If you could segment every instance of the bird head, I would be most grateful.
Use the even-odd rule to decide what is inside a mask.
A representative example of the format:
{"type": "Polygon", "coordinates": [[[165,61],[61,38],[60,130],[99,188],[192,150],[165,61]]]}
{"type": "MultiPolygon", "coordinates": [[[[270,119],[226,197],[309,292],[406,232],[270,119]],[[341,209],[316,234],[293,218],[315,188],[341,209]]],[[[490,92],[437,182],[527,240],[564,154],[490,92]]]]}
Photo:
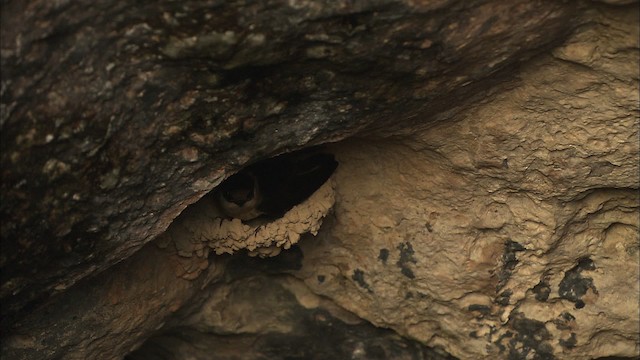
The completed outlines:
{"type": "Polygon", "coordinates": [[[255,197],[255,181],[254,177],[247,173],[240,172],[240,173],[235,174],[223,182],[220,186],[220,193],[226,201],[236,204],[237,206],[241,206],[250,201],[255,197]]]}

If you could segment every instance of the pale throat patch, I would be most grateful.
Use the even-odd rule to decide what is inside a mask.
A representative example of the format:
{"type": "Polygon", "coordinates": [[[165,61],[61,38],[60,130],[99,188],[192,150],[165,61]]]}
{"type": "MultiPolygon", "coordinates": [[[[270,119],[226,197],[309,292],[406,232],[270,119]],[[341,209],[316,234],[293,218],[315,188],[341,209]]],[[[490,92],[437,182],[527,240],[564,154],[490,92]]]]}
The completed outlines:
{"type": "Polygon", "coordinates": [[[225,214],[233,218],[237,218],[241,220],[250,220],[262,215],[262,211],[258,210],[258,205],[261,201],[261,196],[258,190],[254,192],[252,199],[246,202],[240,206],[230,201],[226,200],[222,194],[218,194],[218,202],[221,208],[225,214]]]}

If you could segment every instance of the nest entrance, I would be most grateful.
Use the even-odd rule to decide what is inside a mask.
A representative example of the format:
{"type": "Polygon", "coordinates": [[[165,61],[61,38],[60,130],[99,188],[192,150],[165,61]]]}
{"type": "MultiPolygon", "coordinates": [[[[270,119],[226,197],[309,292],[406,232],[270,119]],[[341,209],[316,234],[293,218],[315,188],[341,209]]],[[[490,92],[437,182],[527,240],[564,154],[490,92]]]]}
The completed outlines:
{"type": "MultiPolygon", "coordinates": [[[[225,187],[225,182],[187,209],[181,215],[158,240],[157,244],[164,249],[173,245],[180,256],[206,258],[211,250],[219,255],[224,253],[231,254],[246,249],[250,256],[271,257],[279,254],[282,249],[288,249],[299,241],[302,234],[309,233],[316,235],[324,218],[333,207],[335,200],[334,181],[330,178],[337,165],[332,155],[303,150],[299,152],[266,160],[248,167],[244,176],[259,177],[267,173],[269,178],[261,183],[263,192],[261,200],[268,201],[272,198],[302,201],[285,207],[280,202],[275,206],[267,204],[256,214],[267,214],[244,219],[234,216],[221,203],[222,191],[225,187]],[[287,195],[286,190],[293,191],[301,187],[305,187],[304,201],[299,194],[287,195]],[[271,189],[276,182],[284,184],[275,190],[271,189]]],[[[253,200],[251,194],[245,201],[253,200]]],[[[244,205],[245,200],[237,202],[244,205]]],[[[243,191],[244,197],[249,192],[243,191]]]]}

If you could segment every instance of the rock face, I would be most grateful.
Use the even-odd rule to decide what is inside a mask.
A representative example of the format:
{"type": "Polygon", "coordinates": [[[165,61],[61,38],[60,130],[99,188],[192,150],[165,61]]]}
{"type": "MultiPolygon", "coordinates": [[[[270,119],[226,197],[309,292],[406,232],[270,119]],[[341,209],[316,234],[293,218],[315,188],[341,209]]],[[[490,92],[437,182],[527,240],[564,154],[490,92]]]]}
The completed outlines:
{"type": "Polygon", "coordinates": [[[2,356],[11,359],[99,359],[234,358],[387,358],[586,359],[640,356],[639,121],[639,16],[636,2],[466,1],[286,2],[163,2],[136,9],[105,0],[88,9],[76,3],[8,2],[2,10],[2,247],[2,356]],[[325,142],[340,164],[330,183],[316,195],[319,212],[302,210],[258,230],[209,215],[206,194],[237,169],[260,158],[325,142]],[[247,258],[245,254],[217,255],[209,247],[221,253],[245,248],[276,256],[270,259],[247,258]],[[218,236],[237,227],[242,235],[218,236]]]}
{"type": "Polygon", "coordinates": [[[430,346],[441,346],[459,358],[488,357],[526,358],[530,356],[582,359],[603,356],[635,356],[638,352],[638,203],[638,66],[626,49],[637,43],[637,14],[616,17],[600,15],[596,24],[581,29],[564,45],[522,67],[514,80],[501,84],[502,89],[479,104],[467,106],[450,120],[391,140],[345,142],[334,147],[341,165],[337,177],[336,223],[317,241],[304,244],[304,267],[297,275],[315,292],[331,298],[345,308],[381,327],[390,328],[430,346]],[[615,53],[621,53],[621,64],[611,59],[615,53]],[[584,38],[604,42],[581,43],[584,38]]]}

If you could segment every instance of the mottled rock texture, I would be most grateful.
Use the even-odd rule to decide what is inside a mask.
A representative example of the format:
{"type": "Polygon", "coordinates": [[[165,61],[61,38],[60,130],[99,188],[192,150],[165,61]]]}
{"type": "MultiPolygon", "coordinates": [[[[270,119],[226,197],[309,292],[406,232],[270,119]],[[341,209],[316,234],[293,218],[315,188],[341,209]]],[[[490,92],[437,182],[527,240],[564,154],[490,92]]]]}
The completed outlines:
{"type": "MultiPolygon", "coordinates": [[[[89,3],[35,0],[2,2],[0,118],[2,174],[0,284],[3,359],[150,359],[195,358],[200,359],[335,358],[586,359],[639,356],[639,95],[639,17],[637,1],[324,1],[156,1],[148,3],[104,0],[89,3]],[[334,176],[335,204],[315,237],[305,234],[294,247],[271,259],[249,259],[243,254],[206,256],[199,244],[193,257],[157,238],[169,227],[172,233],[197,207],[184,211],[242,166],[265,157],[324,143],[340,163],[334,176]]],[[[185,232],[183,244],[198,244],[202,241],[185,232]]]]}

